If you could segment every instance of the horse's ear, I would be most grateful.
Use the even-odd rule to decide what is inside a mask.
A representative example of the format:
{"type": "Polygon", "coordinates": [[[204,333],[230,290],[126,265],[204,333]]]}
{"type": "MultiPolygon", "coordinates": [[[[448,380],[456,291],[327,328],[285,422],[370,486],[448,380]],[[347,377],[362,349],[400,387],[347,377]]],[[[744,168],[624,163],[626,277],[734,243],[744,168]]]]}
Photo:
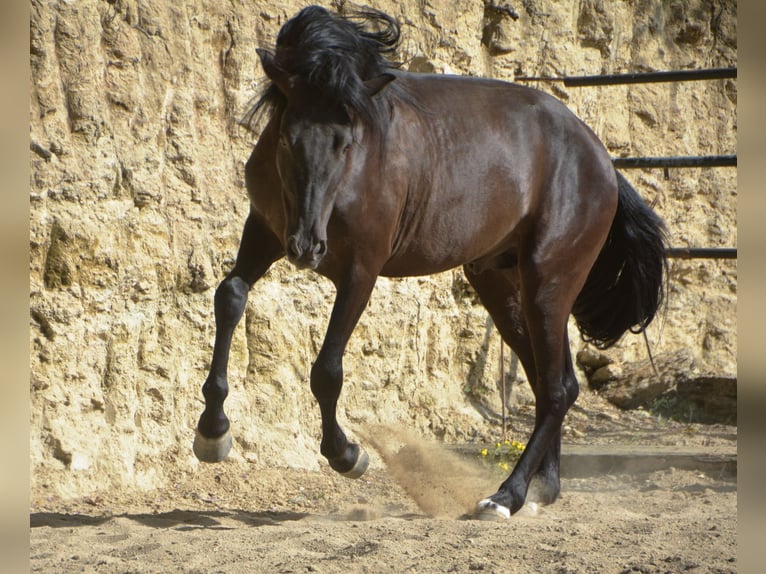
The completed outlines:
{"type": "Polygon", "coordinates": [[[294,84],[293,79],[283,70],[277,64],[273,53],[267,50],[258,48],[256,51],[261,61],[262,66],[267,76],[279,89],[286,97],[291,92],[294,84]]]}
{"type": "Polygon", "coordinates": [[[365,81],[364,84],[369,96],[373,97],[381,91],[390,83],[395,80],[395,75],[388,73],[384,73],[380,75],[365,81]]]}

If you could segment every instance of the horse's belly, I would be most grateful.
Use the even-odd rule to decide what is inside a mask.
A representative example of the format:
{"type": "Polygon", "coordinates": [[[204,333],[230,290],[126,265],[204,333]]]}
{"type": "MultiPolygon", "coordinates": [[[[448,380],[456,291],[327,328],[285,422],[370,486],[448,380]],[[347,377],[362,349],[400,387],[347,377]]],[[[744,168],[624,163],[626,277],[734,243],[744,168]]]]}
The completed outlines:
{"type": "Polygon", "coordinates": [[[383,268],[381,275],[394,277],[426,275],[445,271],[467,264],[477,264],[484,268],[506,266],[511,262],[515,263],[516,249],[516,240],[512,218],[507,219],[502,229],[472,229],[464,228],[436,230],[430,229],[425,234],[417,234],[408,241],[404,241],[394,249],[392,255],[383,268]]]}
{"type": "Polygon", "coordinates": [[[387,277],[403,277],[429,275],[446,271],[465,264],[461,261],[456,259],[451,261],[445,260],[442,261],[419,258],[396,257],[388,261],[379,275],[387,277]]]}

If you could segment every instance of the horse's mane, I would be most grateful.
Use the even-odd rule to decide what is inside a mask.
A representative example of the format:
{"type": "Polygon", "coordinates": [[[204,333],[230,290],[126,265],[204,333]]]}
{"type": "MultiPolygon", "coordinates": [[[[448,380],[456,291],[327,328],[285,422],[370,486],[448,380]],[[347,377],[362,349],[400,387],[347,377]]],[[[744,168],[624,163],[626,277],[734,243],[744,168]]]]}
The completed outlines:
{"type": "MultiPolygon", "coordinates": [[[[366,8],[343,15],[334,14],[321,7],[310,5],[285,23],[279,32],[274,53],[276,66],[291,76],[296,76],[319,97],[341,104],[368,124],[384,130],[387,118],[385,98],[372,98],[363,83],[399,66],[386,57],[397,50],[400,38],[400,25],[394,18],[377,10],[366,8]]],[[[269,116],[284,109],[286,98],[273,82],[267,81],[241,120],[241,124],[255,132],[262,116],[269,116]]]]}

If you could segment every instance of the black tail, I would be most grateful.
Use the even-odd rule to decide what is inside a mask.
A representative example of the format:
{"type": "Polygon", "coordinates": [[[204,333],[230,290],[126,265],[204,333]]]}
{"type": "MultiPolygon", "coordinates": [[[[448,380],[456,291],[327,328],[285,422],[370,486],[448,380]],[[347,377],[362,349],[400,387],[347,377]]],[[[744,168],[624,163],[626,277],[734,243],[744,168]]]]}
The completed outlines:
{"type": "Polygon", "coordinates": [[[584,339],[602,349],[608,348],[617,342],[627,330],[636,333],[643,332],[653,319],[663,300],[667,278],[666,244],[666,233],[663,221],[650,207],[645,204],[636,191],[618,171],[618,208],[607,239],[573,307],[573,314],[584,339]]]}

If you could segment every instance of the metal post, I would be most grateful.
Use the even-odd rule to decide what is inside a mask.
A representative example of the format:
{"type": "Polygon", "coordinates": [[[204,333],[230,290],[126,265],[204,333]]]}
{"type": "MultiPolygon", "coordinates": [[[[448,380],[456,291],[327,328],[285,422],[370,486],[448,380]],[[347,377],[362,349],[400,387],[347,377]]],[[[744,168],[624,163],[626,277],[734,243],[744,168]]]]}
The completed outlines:
{"type": "Polygon", "coordinates": [[[507,439],[506,408],[506,382],[504,364],[504,342],[501,334],[500,339],[500,371],[501,393],[502,428],[502,439],[504,443],[507,439]]]}

